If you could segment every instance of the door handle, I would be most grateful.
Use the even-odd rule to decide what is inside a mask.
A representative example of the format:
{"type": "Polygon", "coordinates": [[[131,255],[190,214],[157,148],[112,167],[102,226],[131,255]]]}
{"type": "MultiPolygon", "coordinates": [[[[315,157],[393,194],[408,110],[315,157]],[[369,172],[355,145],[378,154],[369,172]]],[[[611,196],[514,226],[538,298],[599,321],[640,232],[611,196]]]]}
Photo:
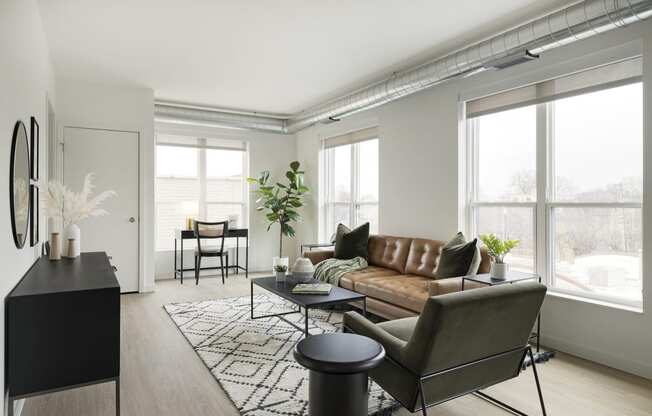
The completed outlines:
{"type": "Polygon", "coordinates": [[[135,222],[135,218],[134,217],[130,217],[129,220],[130,223],[134,223],[135,222]]]}

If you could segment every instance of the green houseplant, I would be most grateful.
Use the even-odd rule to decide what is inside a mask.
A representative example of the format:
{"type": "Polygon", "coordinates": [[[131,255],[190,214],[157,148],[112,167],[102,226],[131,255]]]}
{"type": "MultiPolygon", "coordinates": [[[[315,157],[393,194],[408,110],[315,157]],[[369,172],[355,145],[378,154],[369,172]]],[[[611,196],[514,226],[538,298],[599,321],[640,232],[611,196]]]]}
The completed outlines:
{"type": "Polygon", "coordinates": [[[487,247],[488,253],[494,261],[493,262],[491,268],[491,277],[498,279],[504,279],[508,271],[508,266],[504,261],[505,256],[514,248],[520,244],[520,240],[501,240],[494,234],[480,234],[480,239],[484,244],[487,247]]]}
{"type": "Polygon", "coordinates": [[[276,281],[279,282],[285,282],[286,274],[287,274],[288,266],[284,264],[278,264],[274,266],[274,270],[276,274],[276,281]]]}
{"type": "Polygon", "coordinates": [[[256,210],[264,213],[268,224],[267,230],[268,232],[274,224],[279,224],[279,257],[282,257],[283,241],[283,236],[292,237],[295,235],[295,231],[291,224],[300,220],[301,218],[297,210],[304,205],[304,199],[310,190],[304,183],[304,171],[299,170],[301,164],[297,161],[290,162],[290,169],[284,174],[287,180],[286,184],[278,182],[272,183],[269,171],[263,171],[258,178],[247,178],[248,183],[256,186],[254,191],[258,196],[256,203],[256,210]]]}

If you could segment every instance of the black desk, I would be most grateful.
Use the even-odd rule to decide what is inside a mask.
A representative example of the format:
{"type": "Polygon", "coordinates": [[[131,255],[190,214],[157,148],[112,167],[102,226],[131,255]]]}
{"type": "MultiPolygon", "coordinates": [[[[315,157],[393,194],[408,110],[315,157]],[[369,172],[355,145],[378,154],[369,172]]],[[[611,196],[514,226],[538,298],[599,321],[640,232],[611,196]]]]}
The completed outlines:
{"type": "MultiPolygon", "coordinates": [[[[236,228],[232,229],[228,229],[228,232],[225,238],[236,238],[236,265],[230,265],[227,267],[235,269],[237,275],[240,269],[245,272],[245,277],[248,277],[248,257],[249,247],[248,228],[236,228]],[[244,237],[246,241],[245,252],[245,265],[243,268],[239,263],[239,239],[244,237]]],[[[174,276],[175,280],[179,275],[183,279],[183,271],[194,271],[194,268],[184,268],[183,260],[184,240],[189,239],[195,240],[196,238],[193,230],[184,229],[184,230],[177,229],[175,232],[174,255],[174,276]],[[181,254],[180,259],[180,265],[178,268],[177,253],[177,242],[180,241],[180,250],[181,254]]],[[[219,269],[219,267],[201,267],[200,270],[212,270],[219,269]]]]}
{"type": "Polygon", "coordinates": [[[13,416],[14,400],[98,383],[115,382],[116,394],[116,415],[120,415],[120,287],[106,253],[102,252],[82,253],[79,258],[49,261],[47,257],[40,257],[5,299],[5,350],[6,386],[8,397],[8,415],[13,416]]]}

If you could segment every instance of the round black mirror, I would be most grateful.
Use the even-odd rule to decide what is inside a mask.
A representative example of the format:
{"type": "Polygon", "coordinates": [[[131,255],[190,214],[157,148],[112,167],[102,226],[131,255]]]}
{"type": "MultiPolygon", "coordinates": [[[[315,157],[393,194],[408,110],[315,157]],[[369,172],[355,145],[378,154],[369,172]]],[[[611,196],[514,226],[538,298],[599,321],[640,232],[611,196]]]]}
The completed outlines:
{"type": "Polygon", "coordinates": [[[16,246],[21,249],[24,245],[28,234],[30,190],[30,167],[28,143],[28,139],[26,129],[22,121],[17,121],[14,128],[12,141],[9,179],[10,181],[10,207],[13,236],[16,246]]]}

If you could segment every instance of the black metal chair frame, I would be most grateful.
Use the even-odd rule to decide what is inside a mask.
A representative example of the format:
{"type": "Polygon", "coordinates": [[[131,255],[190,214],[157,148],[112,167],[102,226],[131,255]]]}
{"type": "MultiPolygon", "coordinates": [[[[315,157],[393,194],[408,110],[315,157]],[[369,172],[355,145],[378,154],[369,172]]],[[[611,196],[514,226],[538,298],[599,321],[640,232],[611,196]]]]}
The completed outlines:
{"type": "MultiPolygon", "coordinates": [[[[214,222],[204,222],[195,220],[193,223],[194,234],[197,239],[197,248],[194,261],[196,285],[198,285],[202,257],[220,257],[220,267],[222,282],[224,285],[225,281],[225,270],[223,257],[226,257],[226,277],[228,278],[229,261],[228,256],[228,251],[224,252],[224,243],[228,230],[228,221],[214,222]],[[219,251],[213,252],[203,252],[201,248],[201,239],[221,239],[219,251]],[[219,236],[202,236],[199,231],[199,226],[219,226],[222,225],[222,234],[219,236]]],[[[184,283],[182,279],[180,283],[184,283]]]]}
{"type": "MultiPolygon", "coordinates": [[[[466,363],[442,370],[422,375],[416,374],[408,368],[388,355],[385,356],[386,359],[409,372],[419,379],[417,394],[420,399],[420,408],[408,406],[404,403],[398,400],[401,405],[409,411],[413,413],[421,410],[422,416],[427,416],[427,408],[435,406],[463,396],[468,394],[472,394],[487,401],[492,404],[518,416],[528,416],[527,414],[487,394],[480,391],[480,390],[517,377],[526,366],[524,365],[526,357],[529,357],[534,376],[541,408],[543,416],[547,416],[545,405],[537,370],[531,345],[527,345],[495,354],[466,363]],[[516,353],[521,350],[523,354],[514,375],[498,382],[489,384],[473,390],[467,391],[434,403],[427,404],[423,392],[423,382],[435,377],[461,369],[516,353]]],[[[351,328],[345,327],[345,332],[354,332],[351,328]]],[[[413,403],[417,403],[417,397],[414,397],[413,403]]]]}

